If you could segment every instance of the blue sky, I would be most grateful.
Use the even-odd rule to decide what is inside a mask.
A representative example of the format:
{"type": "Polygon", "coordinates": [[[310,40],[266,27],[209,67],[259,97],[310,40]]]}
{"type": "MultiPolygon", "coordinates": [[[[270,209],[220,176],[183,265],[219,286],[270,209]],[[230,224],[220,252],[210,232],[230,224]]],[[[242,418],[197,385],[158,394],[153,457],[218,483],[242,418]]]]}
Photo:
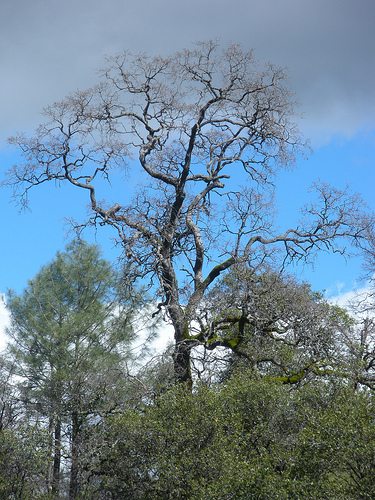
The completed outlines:
{"type": "MultiPolygon", "coordinates": [[[[11,189],[2,188],[0,200],[0,209],[3,214],[8,214],[0,220],[0,229],[3,239],[1,258],[0,290],[5,292],[7,288],[12,288],[19,292],[27,285],[27,280],[32,278],[45,263],[53,259],[57,251],[62,249],[73,235],[68,219],[72,217],[82,221],[87,213],[87,195],[71,186],[56,187],[47,184],[36,189],[30,193],[30,210],[20,212],[20,207],[11,201],[11,189]]],[[[281,173],[277,182],[277,196],[280,224],[291,226],[298,220],[300,207],[310,199],[309,187],[318,178],[343,190],[347,184],[355,192],[359,192],[367,204],[375,211],[375,201],[373,191],[375,183],[375,131],[365,131],[348,139],[337,137],[317,148],[307,159],[303,158],[299,159],[296,169],[281,173]]],[[[326,289],[330,295],[347,291],[356,286],[361,274],[361,262],[358,258],[347,261],[341,257],[328,254],[321,254],[314,266],[290,268],[292,272],[296,271],[301,278],[311,283],[314,289],[321,290],[326,289]]],[[[99,228],[96,233],[89,229],[83,234],[87,240],[98,243],[102,248],[106,258],[113,261],[119,256],[120,249],[115,246],[113,239],[115,235],[110,228],[99,228]]],[[[0,169],[19,159],[16,153],[0,155],[0,169]]],[[[129,194],[127,184],[123,183],[124,197],[129,194]]]]}
{"type": "MultiPolygon", "coordinates": [[[[298,207],[308,201],[308,187],[319,178],[342,189],[348,184],[375,210],[374,186],[375,182],[375,70],[374,41],[375,2],[371,0],[267,0],[193,0],[189,2],[178,0],[143,1],[91,0],[58,2],[47,0],[3,0],[0,6],[0,176],[13,163],[18,161],[17,152],[6,146],[6,138],[19,131],[31,132],[41,120],[40,109],[78,88],[83,89],[95,83],[97,77],[95,71],[104,65],[104,54],[115,54],[125,48],[134,51],[167,54],[188,46],[196,40],[219,39],[224,43],[230,41],[242,43],[246,49],[254,48],[256,57],[262,62],[270,61],[288,69],[291,85],[301,103],[301,131],[311,139],[314,152],[308,159],[298,159],[296,171],[281,173],[278,183],[278,198],[281,220],[291,223],[298,218],[298,207]]],[[[69,239],[65,217],[84,218],[87,201],[83,194],[71,188],[57,188],[47,185],[33,191],[30,198],[31,212],[19,213],[19,208],[10,202],[11,192],[6,188],[0,189],[1,231],[2,241],[0,259],[0,293],[11,287],[20,292],[43,265],[54,257],[56,251],[63,249],[69,239]]],[[[340,258],[322,255],[312,267],[295,270],[301,278],[309,282],[318,290],[326,289],[330,295],[347,292],[356,286],[361,272],[361,262],[355,259],[347,262],[340,258]]],[[[119,253],[113,246],[110,229],[85,234],[86,239],[101,244],[106,258],[113,261],[119,253]]]]}

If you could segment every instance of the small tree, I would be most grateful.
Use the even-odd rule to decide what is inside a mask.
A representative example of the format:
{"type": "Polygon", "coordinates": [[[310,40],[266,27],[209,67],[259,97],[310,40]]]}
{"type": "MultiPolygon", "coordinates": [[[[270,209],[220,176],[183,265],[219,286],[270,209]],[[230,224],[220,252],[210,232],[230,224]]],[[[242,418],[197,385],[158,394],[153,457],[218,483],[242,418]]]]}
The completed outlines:
{"type": "Polygon", "coordinates": [[[306,148],[294,121],[295,100],[287,85],[285,71],[270,65],[260,67],[251,53],[234,44],[221,50],[216,43],[200,43],[195,50],[185,50],[169,57],[132,56],[125,52],[109,60],[100,84],[92,89],[76,93],[45,109],[46,122],[31,139],[20,134],[9,141],[20,148],[25,161],[8,171],[6,184],[12,185],[23,206],[27,204],[29,189],[49,181],[67,183],[88,193],[93,215],[87,223],[113,226],[136,275],[160,286],[155,289],[173,325],[175,342],[174,357],[175,376],[180,381],[191,381],[190,356],[192,347],[210,340],[195,337],[191,329],[207,291],[219,276],[236,264],[248,262],[254,269],[276,250],[282,250],[280,260],[309,259],[320,249],[344,252],[348,239],[358,247],[372,230],[372,219],[364,215],[359,198],[325,185],[317,185],[317,203],[305,206],[300,224],[280,232],[273,224],[273,182],[278,169],[292,167],[297,153],[306,148]],[[108,180],[133,167],[133,156],[138,157],[141,173],[134,173],[134,178],[144,182],[130,201],[126,196],[117,202],[99,202],[98,192],[102,189],[101,177],[108,180]]]}
{"type": "Polygon", "coordinates": [[[98,414],[100,410],[107,407],[106,401],[111,401],[112,392],[118,385],[121,372],[121,362],[129,355],[128,346],[133,337],[131,321],[133,314],[132,304],[121,296],[118,277],[108,262],[101,258],[97,247],[78,240],[69,245],[64,253],[58,253],[56,259],[41,269],[20,296],[10,291],[8,305],[11,315],[11,326],[8,332],[12,339],[10,351],[19,364],[19,374],[22,378],[22,388],[27,410],[48,417],[53,455],[52,470],[47,481],[54,494],[58,496],[60,477],[63,430],[66,426],[70,440],[70,499],[76,498],[78,485],[79,439],[82,428],[91,416],[98,414]]]}

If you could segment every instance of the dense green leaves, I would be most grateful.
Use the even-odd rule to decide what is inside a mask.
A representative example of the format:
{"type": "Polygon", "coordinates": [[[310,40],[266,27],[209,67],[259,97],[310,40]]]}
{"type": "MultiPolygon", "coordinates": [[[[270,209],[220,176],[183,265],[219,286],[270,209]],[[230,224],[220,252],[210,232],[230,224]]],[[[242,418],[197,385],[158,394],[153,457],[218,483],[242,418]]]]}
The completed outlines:
{"type": "Polygon", "coordinates": [[[306,482],[312,482],[322,498],[339,499],[374,499],[375,491],[375,404],[374,394],[358,393],[345,389],[332,401],[327,408],[320,408],[312,414],[307,426],[300,435],[297,444],[292,471],[294,477],[304,477],[306,482]]]}
{"type": "Polygon", "coordinates": [[[254,380],[249,372],[238,373],[224,386],[216,387],[198,386],[195,392],[186,391],[182,386],[172,389],[142,411],[129,410],[101,424],[96,430],[101,439],[87,463],[87,484],[91,484],[91,498],[112,498],[221,500],[238,499],[330,499],[373,498],[375,433],[374,410],[375,401],[372,395],[355,394],[347,388],[323,383],[291,390],[289,386],[267,380],[254,380]]]}
{"type": "Polygon", "coordinates": [[[22,424],[18,424],[17,426],[0,431],[0,498],[22,500],[34,499],[46,500],[51,497],[48,495],[46,485],[46,464],[48,464],[48,437],[47,432],[38,425],[33,426],[22,424]]]}

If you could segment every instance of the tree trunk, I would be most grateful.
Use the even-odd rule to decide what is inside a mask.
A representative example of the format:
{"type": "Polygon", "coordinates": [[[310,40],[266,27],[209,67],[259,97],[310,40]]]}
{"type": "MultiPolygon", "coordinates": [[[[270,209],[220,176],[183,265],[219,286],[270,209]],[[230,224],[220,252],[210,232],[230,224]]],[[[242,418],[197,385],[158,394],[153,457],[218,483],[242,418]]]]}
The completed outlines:
{"type": "Polygon", "coordinates": [[[176,343],[173,355],[174,365],[174,373],[177,383],[186,383],[190,389],[192,386],[192,382],[190,360],[190,353],[191,349],[184,340],[176,343]]]}
{"type": "Polygon", "coordinates": [[[53,464],[54,448],[54,422],[52,417],[50,414],[49,418],[48,435],[48,440],[49,458],[48,467],[46,473],[46,483],[47,491],[50,492],[52,491],[53,464]]]}
{"type": "Polygon", "coordinates": [[[173,356],[174,366],[174,376],[177,383],[187,383],[188,387],[192,387],[191,369],[190,360],[191,344],[186,341],[188,337],[188,324],[185,316],[177,300],[173,300],[174,303],[169,305],[168,312],[174,328],[174,338],[175,344],[173,356]]]}
{"type": "Polygon", "coordinates": [[[60,476],[61,452],[61,421],[59,416],[56,418],[54,430],[54,457],[53,462],[52,485],[52,494],[54,498],[59,498],[60,476]]]}
{"type": "Polygon", "coordinates": [[[80,425],[80,420],[79,415],[77,411],[73,411],[72,416],[72,427],[71,450],[71,466],[70,477],[69,496],[69,500],[76,500],[78,493],[78,463],[79,453],[78,444],[80,425]]]}

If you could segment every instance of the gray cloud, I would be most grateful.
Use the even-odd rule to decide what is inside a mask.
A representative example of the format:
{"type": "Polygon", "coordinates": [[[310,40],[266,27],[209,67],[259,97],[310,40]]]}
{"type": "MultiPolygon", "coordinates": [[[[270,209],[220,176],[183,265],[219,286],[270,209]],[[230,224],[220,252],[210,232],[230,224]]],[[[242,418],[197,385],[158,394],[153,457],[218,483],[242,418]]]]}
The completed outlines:
{"type": "Polygon", "coordinates": [[[353,134],[362,127],[374,125],[375,86],[374,41],[375,1],[369,0],[265,0],[261,2],[252,0],[165,0],[154,1],[125,0],[88,0],[59,2],[48,0],[2,0],[0,7],[0,132],[0,143],[6,135],[35,126],[40,120],[38,113],[43,106],[61,98],[70,91],[92,85],[96,78],[95,69],[102,67],[104,54],[114,54],[126,48],[134,52],[166,53],[173,52],[197,40],[220,38],[224,43],[230,41],[242,43],[246,49],[254,48],[257,59],[288,67],[292,85],[302,104],[301,110],[304,114],[302,127],[306,134],[323,140],[335,133],[353,134]]]}

